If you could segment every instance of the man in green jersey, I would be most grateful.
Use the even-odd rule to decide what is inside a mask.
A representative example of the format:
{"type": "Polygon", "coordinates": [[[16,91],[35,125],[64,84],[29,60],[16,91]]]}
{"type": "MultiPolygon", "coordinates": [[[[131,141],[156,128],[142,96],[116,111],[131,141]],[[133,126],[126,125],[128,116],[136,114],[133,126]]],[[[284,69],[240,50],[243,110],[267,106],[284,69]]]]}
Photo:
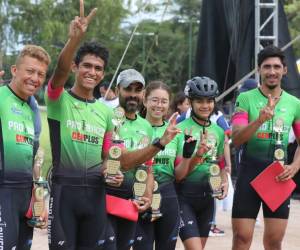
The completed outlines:
{"type": "MultiPolygon", "coordinates": [[[[172,121],[160,138],[152,138],[152,128],[148,121],[139,116],[137,113],[141,106],[142,102],[145,84],[145,81],[142,75],[134,69],[128,69],[123,71],[118,75],[116,92],[119,98],[120,105],[125,111],[126,120],[120,130],[120,136],[125,141],[125,149],[134,153],[139,152],[143,147],[145,152],[148,151],[145,158],[143,163],[155,156],[159,151],[164,149],[165,145],[169,143],[179,131],[175,126],[175,115],[173,115],[172,121]]],[[[105,250],[130,249],[134,242],[136,223],[134,222],[113,216],[109,216],[109,220],[106,239],[105,250]]],[[[122,198],[129,199],[134,197],[133,188],[136,170],[135,169],[124,172],[124,181],[119,188],[107,188],[108,193],[122,198]]],[[[153,184],[152,166],[148,166],[148,171],[147,188],[145,194],[141,199],[142,203],[137,204],[140,212],[142,212],[149,208],[152,196],[153,184]]],[[[136,160],[131,162],[131,168],[139,166],[136,160]]],[[[125,171],[124,166],[121,161],[121,166],[125,171]]]]}
{"type": "Polygon", "coordinates": [[[280,161],[285,164],[283,172],[276,177],[279,182],[291,179],[299,169],[300,165],[300,152],[298,147],[293,161],[290,165],[286,165],[288,138],[289,131],[292,127],[299,145],[300,133],[300,103],[298,99],[284,91],[281,87],[281,79],[287,72],[284,53],[278,48],[274,46],[268,46],[261,51],[258,56],[258,71],[260,75],[261,87],[239,94],[236,103],[236,109],[232,119],[233,129],[233,143],[237,146],[243,145],[239,173],[234,196],[234,200],[232,214],[233,236],[233,249],[250,249],[256,218],[261,205],[263,209],[264,221],[265,228],[263,241],[265,249],[281,249],[282,241],[286,230],[289,213],[290,199],[288,198],[278,209],[273,212],[261,199],[249,183],[266,168],[270,164],[274,161],[280,161]],[[278,148],[278,139],[281,142],[278,148]]]}
{"type": "MultiPolygon", "coordinates": [[[[92,18],[96,13],[96,8],[85,18],[84,13],[84,2],[80,0],[80,16],[75,18],[70,24],[68,41],[60,54],[55,71],[48,84],[46,99],[51,144],[52,148],[53,168],[52,189],[49,207],[49,249],[97,249],[103,247],[106,222],[105,190],[103,178],[103,161],[107,156],[113,128],[112,119],[112,110],[96,100],[93,96],[94,87],[104,78],[104,72],[108,59],[108,50],[98,43],[94,42],[85,43],[76,51],[85,33],[92,18]],[[75,83],[69,91],[64,90],[64,86],[68,78],[71,69],[75,76],[75,83]]],[[[121,161],[123,169],[128,169],[146,161],[151,155],[156,153],[160,150],[153,145],[127,156],[126,151],[122,152],[121,161]]],[[[168,143],[168,135],[162,139],[162,143],[168,143]]]]}
{"type": "Polygon", "coordinates": [[[33,228],[27,225],[27,219],[25,215],[30,206],[32,187],[32,170],[33,154],[34,132],[34,115],[28,103],[29,97],[35,94],[40,88],[45,80],[48,66],[50,63],[50,58],[47,52],[41,47],[32,45],[25,46],[17,57],[16,64],[11,67],[12,80],[9,84],[0,88],[0,190],[0,248],[5,249],[30,249],[32,240],[33,228]]]}

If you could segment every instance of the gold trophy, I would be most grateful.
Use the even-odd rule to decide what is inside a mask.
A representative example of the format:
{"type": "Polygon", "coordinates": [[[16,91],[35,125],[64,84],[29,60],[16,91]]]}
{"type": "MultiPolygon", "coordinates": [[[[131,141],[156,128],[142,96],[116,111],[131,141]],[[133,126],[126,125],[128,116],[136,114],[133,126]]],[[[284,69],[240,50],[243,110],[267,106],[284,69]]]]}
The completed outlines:
{"type": "Polygon", "coordinates": [[[119,134],[120,128],[125,120],[125,113],[122,107],[117,107],[114,111],[114,115],[112,119],[112,122],[115,127],[113,133],[112,141],[112,145],[109,150],[109,156],[107,161],[106,170],[106,174],[105,179],[106,183],[110,183],[113,184],[115,183],[114,178],[118,173],[120,169],[120,160],[122,149],[121,151],[121,146],[124,142],[124,141],[120,139],[120,135],[119,134]]]}
{"type": "Polygon", "coordinates": [[[152,211],[151,216],[151,221],[153,221],[161,217],[162,215],[161,210],[160,212],[161,200],[161,196],[160,192],[158,188],[158,184],[157,181],[154,181],[154,184],[153,193],[151,207],[152,211]]]}
{"type": "Polygon", "coordinates": [[[33,195],[32,212],[32,217],[31,219],[27,221],[28,225],[32,227],[42,227],[46,225],[46,220],[45,222],[42,218],[45,207],[45,198],[48,193],[48,182],[46,181],[41,177],[36,181],[34,181],[34,186],[32,194],[33,195]]]}
{"type": "Polygon", "coordinates": [[[223,192],[222,187],[222,183],[221,170],[218,164],[217,157],[217,142],[216,138],[214,134],[208,134],[207,141],[207,145],[210,149],[208,152],[209,159],[208,162],[210,165],[209,170],[210,174],[209,179],[209,183],[212,190],[212,197],[217,197],[221,196],[223,192]]]}
{"type": "MultiPolygon", "coordinates": [[[[147,173],[148,167],[144,164],[143,164],[137,168],[135,175],[135,180],[133,185],[134,199],[136,200],[140,200],[141,197],[144,196],[145,191],[146,191],[148,175],[148,171],[147,173]]],[[[137,148],[138,149],[140,149],[145,147],[149,144],[149,140],[148,136],[144,135],[142,135],[142,137],[138,143],[137,148]]]]}
{"type": "Polygon", "coordinates": [[[145,190],[146,192],[148,174],[147,173],[147,167],[144,165],[138,167],[136,172],[135,175],[135,181],[133,187],[134,195],[134,199],[136,200],[140,200],[141,197],[144,196],[145,190]]]}
{"type": "Polygon", "coordinates": [[[274,155],[274,159],[275,161],[279,161],[282,165],[284,165],[285,159],[285,155],[284,146],[282,141],[284,128],[284,122],[283,118],[277,118],[273,126],[273,130],[275,133],[275,144],[274,155]]]}
{"type": "Polygon", "coordinates": [[[48,182],[41,177],[41,173],[42,167],[44,160],[44,150],[40,147],[39,147],[36,154],[34,161],[33,169],[35,181],[33,181],[32,202],[32,218],[30,218],[27,222],[29,226],[34,227],[42,227],[46,225],[46,221],[43,220],[41,216],[42,216],[45,208],[45,203],[46,197],[48,194],[48,188],[49,190],[48,182]]]}

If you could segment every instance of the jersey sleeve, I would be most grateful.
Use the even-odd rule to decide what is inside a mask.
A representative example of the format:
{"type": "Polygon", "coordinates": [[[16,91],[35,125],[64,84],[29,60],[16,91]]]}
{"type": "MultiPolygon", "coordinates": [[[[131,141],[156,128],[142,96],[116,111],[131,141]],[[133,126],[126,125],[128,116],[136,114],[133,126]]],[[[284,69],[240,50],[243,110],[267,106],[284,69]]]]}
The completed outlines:
{"type": "Polygon", "coordinates": [[[248,118],[249,102],[246,93],[243,93],[239,95],[236,101],[234,115],[233,113],[232,120],[232,125],[248,125],[248,118]]]}
{"type": "Polygon", "coordinates": [[[51,79],[48,84],[48,87],[46,91],[45,92],[45,101],[47,108],[47,114],[48,118],[56,120],[59,120],[60,118],[61,105],[63,101],[63,95],[64,92],[61,93],[57,99],[53,99],[49,97],[49,93],[48,89],[50,84],[51,86],[51,79]]]}
{"type": "Polygon", "coordinates": [[[295,117],[292,125],[294,133],[296,138],[299,139],[300,137],[300,102],[298,99],[297,102],[295,105],[296,108],[295,113],[295,117]]]}

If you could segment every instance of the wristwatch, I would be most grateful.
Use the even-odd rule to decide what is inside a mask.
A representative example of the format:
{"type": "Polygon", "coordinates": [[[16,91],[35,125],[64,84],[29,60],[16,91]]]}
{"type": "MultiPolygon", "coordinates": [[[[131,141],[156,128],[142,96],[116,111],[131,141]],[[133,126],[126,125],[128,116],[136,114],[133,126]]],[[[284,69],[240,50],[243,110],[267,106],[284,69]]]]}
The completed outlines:
{"type": "Polygon", "coordinates": [[[158,138],[156,138],[152,141],[152,145],[160,149],[160,150],[164,150],[165,149],[165,145],[164,147],[160,142],[160,138],[156,137],[158,138]]]}

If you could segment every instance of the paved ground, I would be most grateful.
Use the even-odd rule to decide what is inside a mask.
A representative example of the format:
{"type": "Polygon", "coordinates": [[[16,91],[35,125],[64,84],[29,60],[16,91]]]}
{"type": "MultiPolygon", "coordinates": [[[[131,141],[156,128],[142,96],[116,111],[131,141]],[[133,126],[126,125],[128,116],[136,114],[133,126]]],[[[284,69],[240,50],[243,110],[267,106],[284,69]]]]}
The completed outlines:
{"type": "MultiPolygon", "coordinates": [[[[292,200],[291,205],[291,213],[286,235],[284,241],[283,245],[283,249],[290,250],[299,250],[300,248],[300,200],[292,200]]],[[[230,212],[219,211],[217,216],[218,226],[226,231],[226,235],[222,237],[210,237],[207,243],[206,250],[224,249],[227,250],[231,249],[232,234],[230,220],[230,212]]],[[[32,250],[48,250],[47,241],[47,230],[36,230],[34,235],[32,250]]],[[[255,233],[251,249],[254,250],[263,250],[262,242],[263,232],[263,222],[260,214],[260,225],[256,226],[255,233]]],[[[180,250],[184,250],[182,243],[178,242],[176,249],[180,250]]]]}

